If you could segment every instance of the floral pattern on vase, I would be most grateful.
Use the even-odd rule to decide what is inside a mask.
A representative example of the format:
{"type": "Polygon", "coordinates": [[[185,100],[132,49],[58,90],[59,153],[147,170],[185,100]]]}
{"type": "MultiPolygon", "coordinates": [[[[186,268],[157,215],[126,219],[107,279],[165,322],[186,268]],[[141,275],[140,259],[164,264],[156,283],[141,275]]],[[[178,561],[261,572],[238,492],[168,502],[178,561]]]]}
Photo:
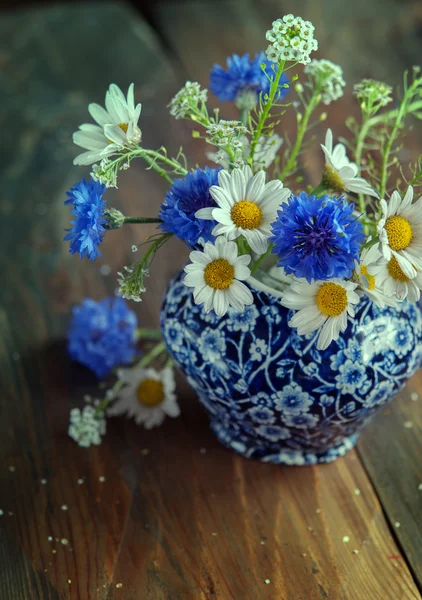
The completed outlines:
{"type": "Polygon", "coordinates": [[[211,428],[222,443],[249,458],[255,458],[265,462],[299,465],[328,462],[344,454],[354,446],[361,430],[379,408],[397,393],[422,363],[422,318],[420,305],[403,302],[398,309],[390,308],[380,309],[366,297],[362,298],[356,310],[356,318],[349,321],[347,331],[324,351],[316,350],[316,331],[306,336],[299,336],[288,324],[293,312],[281,306],[278,296],[254,280],[249,283],[254,296],[254,304],[239,314],[231,310],[221,319],[212,311],[206,315],[201,306],[195,305],[191,291],[183,285],[184,273],[180,273],[170,284],[161,310],[161,328],[169,352],[186,376],[211,418],[211,428]]]}

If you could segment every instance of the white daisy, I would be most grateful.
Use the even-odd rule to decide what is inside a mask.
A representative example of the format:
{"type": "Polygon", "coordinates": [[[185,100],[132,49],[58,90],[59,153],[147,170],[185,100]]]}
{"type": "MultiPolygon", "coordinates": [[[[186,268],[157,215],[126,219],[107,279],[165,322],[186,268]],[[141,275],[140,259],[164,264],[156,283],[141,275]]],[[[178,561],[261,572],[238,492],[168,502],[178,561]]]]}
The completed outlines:
{"type": "Polygon", "coordinates": [[[411,302],[417,302],[420,298],[420,291],[422,288],[422,272],[416,271],[415,277],[409,278],[404,272],[395,256],[392,256],[388,262],[384,261],[378,268],[378,272],[376,276],[377,283],[383,290],[384,294],[400,301],[407,299],[411,302]]]}
{"type": "Polygon", "coordinates": [[[305,335],[315,331],[320,330],[318,338],[317,348],[323,350],[327,348],[331,342],[339,337],[340,333],[346,331],[348,320],[348,315],[354,317],[354,310],[353,305],[358,303],[359,297],[355,290],[358,284],[334,278],[329,281],[317,281],[311,284],[304,279],[296,280],[282,296],[281,304],[290,309],[294,309],[298,311],[288,323],[291,327],[297,328],[299,335],[305,335]]]}
{"type": "Polygon", "coordinates": [[[402,201],[399,192],[394,191],[388,203],[383,198],[381,201],[382,217],[377,227],[383,255],[388,261],[394,256],[405,275],[410,279],[415,279],[418,270],[422,270],[422,197],[412,205],[413,195],[413,189],[410,185],[402,201]]]}
{"type": "Polygon", "coordinates": [[[97,104],[93,103],[88,106],[88,110],[97,124],[84,124],[80,126],[78,131],[73,134],[73,140],[75,144],[87,150],[74,159],[74,165],[90,165],[116,153],[126,146],[139,143],[141,136],[141,132],[138,126],[138,122],[141,111],[141,104],[134,105],[134,84],[132,83],[129,87],[126,99],[120,88],[115,84],[111,84],[105,96],[105,109],[97,104]]]}
{"type": "Polygon", "coordinates": [[[125,384],[111,407],[107,412],[111,417],[125,414],[130,418],[134,418],[137,424],[143,423],[147,430],[160,425],[166,416],[175,417],[179,416],[180,412],[175,392],[175,382],[173,370],[168,367],[159,372],[151,368],[136,367],[129,369],[118,369],[117,374],[118,378],[125,384]]]}
{"type": "Polygon", "coordinates": [[[193,287],[194,300],[196,304],[204,304],[204,310],[208,313],[213,309],[218,316],[224,316],[231,305],[238,313],[243,311],[245,306],[253,304],[253,297],[251,292],[241,281],[247,279],[250,275],[250,270],[247,266],[252,258],[248,255],[238,256],[238,249],[235,242],[227,241],[223,235],[216,239],[214,246],[210,241],[205,244],[203,251],[194,251],[190,253],[191,264],[185,267],[186,275],[184,279],[185,286],[193,287]]]}
{"type": "Polygon", "coordinates": [[[291,191],[283,187],[282,181],[276,180],[265,183],[266,175],[264,171],[260,171],[254,176],[249,165],[241,168],[236,168],[230,173],[224,170],[219,171],[217,186],[211,186],[210,193],[219,208],[204,208],[196,212],[196,217],[210,220],[214,220],[218,223],[213,230],[215,237],[222,234],[232,241],[243,234],[251,248],[255,253],[260,255],[265,253],[268,247],[268,238],[271,234],[271,224],[275,219],[280,206],[290,195],[291,191]]]}
{"type": "Polygon", "coordinates": [[[333,138],[331,129],[327,129],[325,140],[325,145],[321,145],[326,161],[323,180],[327,187],[336,191],[341,192],[346,190],[351,192],[373,196],[378,198],[378,195],[366,180],[357,176],[359,170],[357,165],[349,160],[346,154],[346,149],[344,145],[340,143],[333,148],[333,138]]]}
{"type": "MultiPolygon", "coordinates": [[[[383,284],[384,280],[383,275],[384,271],[387,266],[387,262],[383,257],[379,249],[379,244],[375,244],[369,248],[365,248],[361,253],[359,262],[355,260],[355,273],[359,279],[360,287],[373,301],[376,305],[382,308],[386,306],[391,306],[393,307],[397,305],[397,300],[392,293],[388,295],[385,293],[383,284]]],[[[367,242],[371,242],[371,237],[369,237],[367,242]]]]}

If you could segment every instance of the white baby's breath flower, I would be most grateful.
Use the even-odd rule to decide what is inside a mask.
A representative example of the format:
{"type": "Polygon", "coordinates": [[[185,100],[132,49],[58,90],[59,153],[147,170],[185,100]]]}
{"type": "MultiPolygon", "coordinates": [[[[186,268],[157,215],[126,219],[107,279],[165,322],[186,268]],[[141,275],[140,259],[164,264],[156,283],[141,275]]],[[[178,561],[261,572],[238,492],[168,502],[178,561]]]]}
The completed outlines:
{"type": "Polygon", "coordinates": [[[403,199],[398,191],[394,191],[388,203],[383,198],[381,201],[382,217],[377,225],[377,229],[383,254],[388,262],[393,256],[407,278],[414,279],[418,270],[422,270],[422,196],[413,205],[413,187],[409,186],[403,199]]]}
{"type": "Polygon", "coordinates": [[[134,367],[126,369],[118,369],[117,374],[118,379],[123,382],[124,387],[116,394],[117,398],[107,412],[111,417],[125,414],[130,418],[134,418],[137,424],[143,424],[147,430],[162,424],[166,416],[175,417],[179,416],[180,412],[175,391],[176,387],[173,370],[167,367],[160,371],[149,368],[134,367]]]}
{"type": "Polygon", "coordinates": [[[202,89],[198,82],[187,81],[185,84],[173,98],[170,102],[168,106],[170,109],[170,114],[177,119],[183,118],[189,115],[202,104],[207,102],[208,89],[202,89]]]}
{"type": "MultiPolygon", "coordinates": [[[[361,290],[378,306],[382,308],[389,306],[395,307],[397,304],[397,300],[392,293],[386,294],[384,290],[384,272],[387,266],[387,262],[383,257],[379,249],[379,244],[375,244],[369,248],[362,249],[359,261],[355,261],[355,272],[359,280],[361,290]]],[[[370,236],[368,242],[372,241],[370,236]]]]}
{"type": "Polygon", "coordinates": [[[364,108],[369,109],[375,106],[380,107],[385,106],[392,101],[391,92],[392,94],[392,87],[382,82],[370,79],[363,79],[362,81],[354,85],[354,94],[364,108]]]}
{"type": "Polygon", "coordinates": [[[315,84],[321,91],[323,103],[327,105],[343,96],[343,89],[346,85],[343,76],[343,71],[341,67],[330,61],[325,59],[313,60],[305,67],[304,71],[314,80],[315,84]]]}
{"type": "Polygon", "coordinates": [[[253,304],[253,297],[248,287],[241,282],[250,276],[250,270],[247,266],[252,258],[248,255],[238,256],[238,248],[235,242],[227,241],[223,236],[216,238],[215,245],[210,242],[206,243],[202,251],[194,251],[189,254],[191,262],[184,269],[187,274],[184,279],[184,285],[193,288],[194,300],[196,304],[204,304],[204,310],[208,313],[213,309],[218,316],[224,316],[231,305],[238,313],[243,311],[245,306],[253,304]]]}
{"type": "Polygon", "coordinates": [[[108,188],[114,187],[117,188],[117,173],[115,169],[110,167],[111,161],[107,158],[103,158],[98,166],[97,164],[92,165],[91,177],[94,181],[98,181],[104,185],[108,188]]]}
{"type": "Polygon", "coordinates": [[[75,144],[87,150],[74,159],[74,165],[89,165],[119,152],[126,147],[140,142],[141,134],[138,124],[141,111],[141,104],[134,105],[134,83],[129,86],[127,99],[120,88],[115,84],[111,84],[105,96],[105,108],[97,104],[93,103],[88,106],[88,110],[97,124],[84,124],[80,126],[78,131],[73,134],[73,140],[75,144]]]}
{"type": "MultiPolygon", "coordinates": [[[[269,136],[260,136],[254,152],[253,165],[253,170],[267,169],[274,161],[277,155],[277,153],[284,141],[282,137],[275,133],[269,136]]],[[[208,158],[221,165],[225,169],[229,169],[230,165],[230,159],[228,154],[223,150],[218,151],[220,152],[214,153],[211,152],[207,153],[208,158]]],[[[250,153],[250,140],[245,136],[241,137],[242,147],[242,154],[243,162],[242,166],[247,163],[247,159],[250,153]]]]}
{"type": "Polygon", "coordinates": [[[198,210],[195,217],[205,219],[214,220],[218,223],[213,230],[213,235],[225,235],[228,240],[233,240],[243,235],[254,252],[258,254],[264,254],[268,247],[268,239],[271,234],[271,223],[275,220],[279,207],[287,200],[291,193],[289,189],[285,188],[280,180],[276,180],[265,183],[266,175],[264,171],[260,171],[254,176],[249,166],[245,166],[241,169],[235,169],[230,173],[224,170],[220,171],[218,175],[218,186],[211,186],[210,193],[219,208],[206,208],[198,210]]]}
{"type": "Polygon", "coordinates": [[[329,281],[317,281],[311,284],[304,279],[300,279],[293,282],[288,290],[283,293],[281,304],[286,307],[297,311],[288,324],[292,327],[297,328],[299,335],[305,335],[319,330],[317,348],[323,350],[327,348],[333,340],[338,339],[340,333],[346,330],[348,322],[348,315],[354,317],[354,305],[358,303],[359,297],[356,291],[357,284],[334,278],[329,281]]]}
{"type": "Polygon", "coordinates": [[[70,423],[68,433],[69,436],[82,447],[88,447],[92,445],[97,445],[101,444],[101,438],[106,432],[106,421],[103,413],[96,414],[96,408],[90,405],[86,405],[82,410],[75,408],[70,411],[70,423]]]}
{"type": "Polygon", "coordinates": [[[323,181],[327,188],[331,189],[338,192],[346,191],[373,196],[378,198],[378,195],[366,180],[358,176],[358,168],[356,164],[350,161],[346,154],[346,149],[344,145],[338,142],[333,148],[333,138],[331,129],[327,129],[325,140],[325,145],[321,145],[326,161],[323,177],[323,181]]]}
{"type": "Polygon", "coordinates": [[[271,42],[266,51],[267,59],[272,62],[291,61],[306,64],[310,62],[310,53],[318,49],[318,44],[316,39],[314,39],[314,27],[311,22],[305,21],[301,18],[288,14],[272,23],[272,29],[266,32],[266,39],[271,42]]]}

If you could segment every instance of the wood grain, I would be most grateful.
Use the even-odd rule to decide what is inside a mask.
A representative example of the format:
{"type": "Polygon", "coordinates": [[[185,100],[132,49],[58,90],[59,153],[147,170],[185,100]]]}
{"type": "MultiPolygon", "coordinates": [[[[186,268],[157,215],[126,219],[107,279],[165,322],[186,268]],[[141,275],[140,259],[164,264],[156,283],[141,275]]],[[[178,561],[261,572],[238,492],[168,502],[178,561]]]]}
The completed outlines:
{"type": "MultiPolygon", "coordinates": [[[[171,63],[154,33],[126,7],[114,4],[57,7],[11,15],[1,21],[0,122],[9,144],[0,146],[3,174],[0,180],[0,379],[0,432],[2,439],[0,542],[0,598],[7,600],[249,600],[332,600],[412,600],[420,597],[404,558],[391,531],[373,486],[355,450],[333,464],[319,467],[285,468],[245,460],[220,446],[208,429],[208,421],[193,394],[180,377],[182,417],[148,433],[125,419],[110,420],[104,445],[88,450],[80,449],[66,436],[69,408],[81,404],[82,395],[96,386],[88,371],[68,361],[64,340],[71,305],[85,296],[100,298],[115,291],[114,273],[133,258],[129,250],[142,234],[132,226],[105,236],[102,262],[90,263],[70,256],[62,238],[70,213],[63,205],[65,190],[86,171],[70,167],[75,150],[70,143],[71,132],[87,118],[86,105],[91,101],[101,101],[110,80],[126,87],[132,80],[137,82],[136,97],[143,102],[142,126],[145,143],[156,148],[165,142],[174,152],[182,142],[192,160],[203,161],[194,151],[188,127],[169,119],[165,105],[191,72],[204,79],[212,56],[219,60],[237,48],[232,45],[234,36],[246,47],[248,31],[255,45],[261,11],[249,1],[239,29],[239,5],[226,4],[233,21],[212,35],[211,4],[188,4],[160,12],[164,36],[173,46],[171,63]],[[192,5],[202,33],[201,45],[192,46],[192,5]],[[177,43],[168,36],[171,22],[179,32],[177,43]],[[183,54],[189,45],[194,72],[183,54]]],[[[139,165],[125,174],[109,202],[131,214],[154,215],[167,187],[139,165]]],[[[186,248],[174,241],[158,258],[145,301],[136,308],[142,324],[157,323],[159,306],[166,282],[185,260],[186,248]]],[[[386,472],[392,495],[399,479],[386,472]]],[[[400,537],[406,534],[407,521],[400,512],[400,537]]],[[[403,549],[414,551],[400,538],[403,549]]]]}

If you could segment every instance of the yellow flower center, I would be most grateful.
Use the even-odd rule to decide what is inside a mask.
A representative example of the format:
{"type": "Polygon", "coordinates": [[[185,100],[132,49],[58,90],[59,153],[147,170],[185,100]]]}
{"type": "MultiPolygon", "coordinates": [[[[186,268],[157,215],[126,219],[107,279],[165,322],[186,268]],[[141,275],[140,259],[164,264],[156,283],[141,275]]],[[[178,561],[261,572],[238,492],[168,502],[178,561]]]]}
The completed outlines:
{"type": "Polygon", "coordinates": [[[209,263],[206,267],[204,273],[204,278],[207,285],[218,290],[223,290],[228,288],[233,282],[235,270],[233,266],[226,259],[220,258],[209,263]]]}
{"type": "Polygon", "coordinates": [[[262,214],[260,208],[253,202],[246,200],[242,200],[234,205],[231,210],[231,217],[234,224],[238,227],[249,230],[257,228],[260,226],[262,219],[262,214]]]}
{"type": "Polygon", "coordinates": [[[328,317],[340,316],[347,307],[348,302],[346,290],[341,285],[330,282],[327,282],[322,285],[318,291],[316,298],[317,305],[322,314],[328,317]]]}
{"type": "Polygon", "coordinates": [[[374,289],[376,284],[375,282],[375,278],[373,275],[369,274],[366,266],[365,265],[361,265],[361,275],[365,276],[368,281],[368,290],[370,290],[370,291],[374,289]]]}
{"type": "Polygon", "coordinates": [[[394,251],[398,251],[407,247],[411,242],[413,235],[412,228],[408,220],[400,216],[393,216],[388,218],[385,225],[385,229],[387,233],[389,245],[394,251]]]}
{"type": "Polygon", "coordinates": [[[122,129],[125,134],[127,133],[128,128],[128,124],[126,123],[121,123],[117,125],[119,126],[118,127],[122,129]]]}
{"type": "Polygon", "coordinates": [[[403,272],[396,258],[395,259],[394,255],[387,265],[388,271],[392,278],[398,281],[407,282],[411,280],[403,273],[403,272]]]}
{"type": "Polygon", "coordinates": [[[163,384],[159,381],[151,379],[144,379],[139,385],[136,391],[137,400],[140,404],[145,406],[152,407],[156,406],[162,403],[164,399],[164,391],[163,384]]]}
{"type": "Polygon", "coordinates": [[[342,179],[336,170],[328,164],[326,164],[323,174],[322,181],[325,187],[332,190],[340,192],[344,190],[344,183],[342,179]]]}

